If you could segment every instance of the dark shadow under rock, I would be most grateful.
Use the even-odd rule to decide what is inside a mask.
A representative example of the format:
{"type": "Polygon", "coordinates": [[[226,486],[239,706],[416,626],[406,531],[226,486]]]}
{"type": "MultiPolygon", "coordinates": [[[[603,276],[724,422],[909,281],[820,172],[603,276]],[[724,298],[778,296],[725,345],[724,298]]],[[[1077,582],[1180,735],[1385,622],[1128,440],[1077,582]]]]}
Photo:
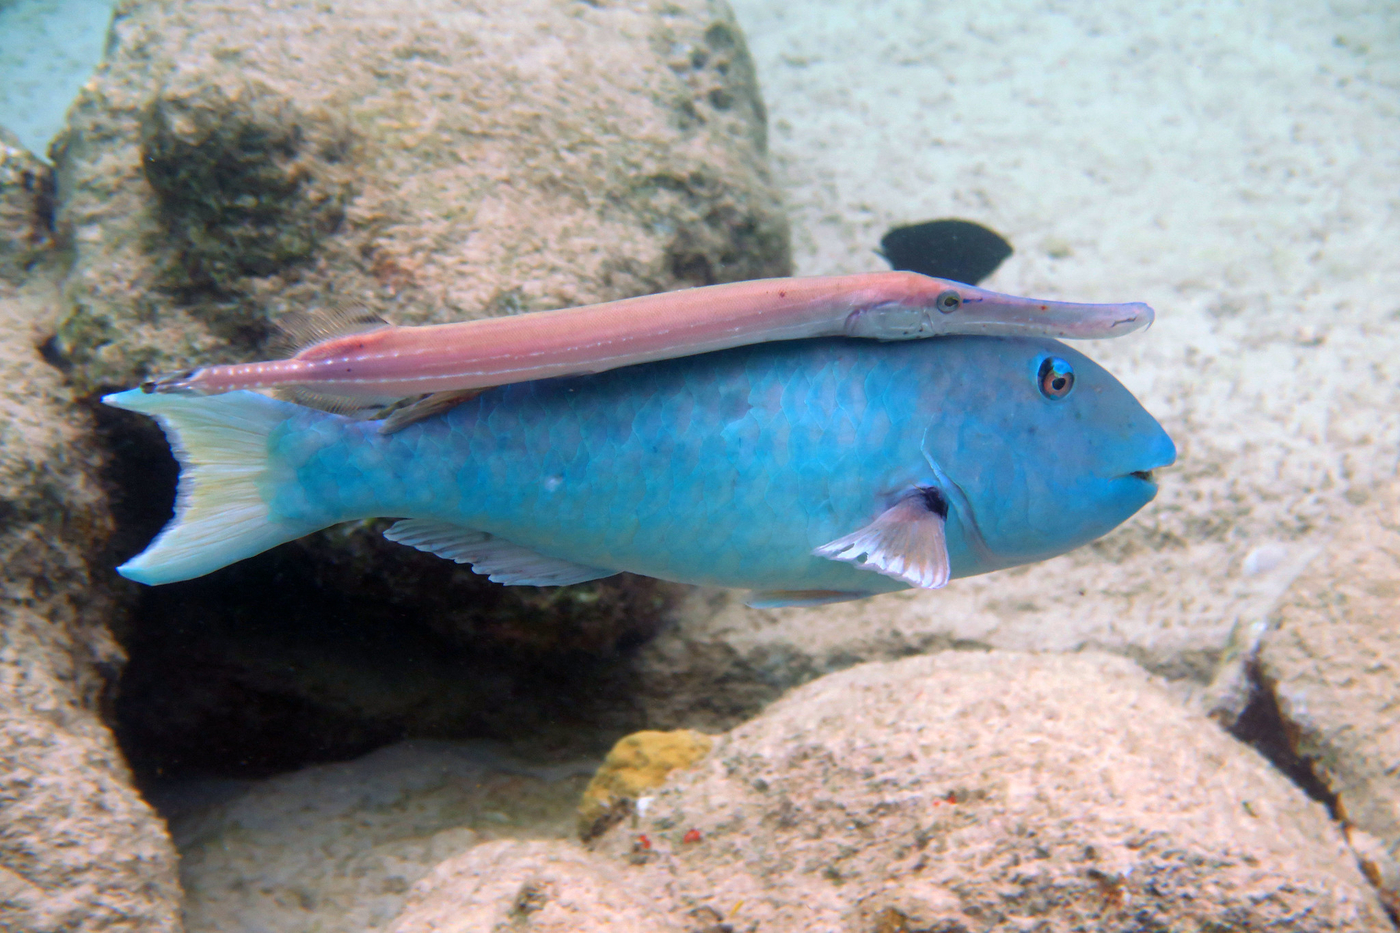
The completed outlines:
{"type": "MultiPolygon", "coordinates": [[[[580,754],[600,752],[619,734],[642,725],[630,699],[629,650],[651,637],[673,592],[660,582],[628,575],[567,588],[502,587],[455,564],[386,541],[378,535],[387,522],[365,522],[328,530],[192,581],[138,590],[120,634],[130,657],[115,706],[117,733],[140,778],[196,773],[235,776],[266,775],[312,763],[345,759],[402,738],[488,738],[580,754]]],[[[140,550],[170,515],[176,468],[155,428],[118,412],[100,417],[111,453],[108,472],[118,530],[108,551],[111,567],[140,550]]]]}

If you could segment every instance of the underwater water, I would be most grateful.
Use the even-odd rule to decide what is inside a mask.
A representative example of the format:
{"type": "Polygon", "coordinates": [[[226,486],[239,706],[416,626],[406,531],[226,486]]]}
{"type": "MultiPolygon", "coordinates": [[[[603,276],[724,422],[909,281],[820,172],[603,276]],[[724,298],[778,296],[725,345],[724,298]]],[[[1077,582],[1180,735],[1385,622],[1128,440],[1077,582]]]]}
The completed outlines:
{"type": "MultiPolygon", "coordinates": [[[[0,702],[0,928],[217,931],[630,930],[1395,929],[1400,911],[1400,486],[1400,7],[1378,0],[1128,3],[704,0],[479,4],[465,0],[121,4],[0,1],[0,295],[10,390],[0,431],[6,593],[0,702]],[[500,318],[753,279],[885,273],[895,228],[952,217],[996,232],[958,266],[946,238],[922,247],[994,294],[1156,309],[1152,327],[1062,348],[1040,337],[786,343],[485,393],[382,437],[371,424],[219,396],[132,393],[120,410],[97,401],[159,375],[281,357],[278,323],[331,304],[407,326],[500,318]],[[140,555],[175,513],[178,468],[207,448],[236,459],[184,483],[180,519],[208,513],[189,547],[209,559],[181,576],[140,555]],[[176,449],[143,411],[192,421],[176,449]],[[873,529],[864,562],[834,544],[873,529]],[[223,500],[210,490],[263,469],[223,500]],[[896,556],[928,570],[892,576],[896,556]]],[[[664,302],[635,313],[638,329],[670,327],[664,302]]]]}

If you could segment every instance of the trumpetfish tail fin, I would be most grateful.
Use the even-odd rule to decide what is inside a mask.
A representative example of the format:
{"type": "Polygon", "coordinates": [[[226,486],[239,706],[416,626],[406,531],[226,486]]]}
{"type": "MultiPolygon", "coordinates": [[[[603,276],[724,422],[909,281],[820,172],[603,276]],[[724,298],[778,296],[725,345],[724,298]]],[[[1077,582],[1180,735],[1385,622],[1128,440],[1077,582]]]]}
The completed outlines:
{"type": "Polygon", "coordinates": [[[104,404],[148,415],[159,422],[181,467],[174,517],[144,551],[116,569],[125,577],[150,586],[195,578],[318,529],[275,520],[260,490],[269,468],[269,435],[293,413],[296,406],[244,390],[213,396],[199,396],[155,393],[135,389],[103,397],[104,404]]]}

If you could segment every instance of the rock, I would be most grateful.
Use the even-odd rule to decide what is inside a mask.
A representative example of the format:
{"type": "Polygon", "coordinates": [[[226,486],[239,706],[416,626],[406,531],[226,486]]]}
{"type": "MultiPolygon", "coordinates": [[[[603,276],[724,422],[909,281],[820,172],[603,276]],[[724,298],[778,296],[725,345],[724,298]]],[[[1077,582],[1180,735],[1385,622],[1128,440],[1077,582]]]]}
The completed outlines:
{"type": "MultiPolygon", "coordinates": [[[[580,5],[534,0],[521,4],[368,0],[314,7],[278,0],[251,17],[215,2],[129,3],[116,23],[110,61],[83,93],[54,152],[63,194],[58,227],[76,256],[50,350],[82,393],[201,361],[265,354],[272,322],[284,311],[347,298],[408,323],[524,311],[788,271],[787,227],[767,174],[763,110],[742,37],[721,0],[580,5]]],[[[594,755],[644,724],[627,695],[623,653],[652,634],[670,591],[635,576],[562,590],[504,590],[459,567],[381,540],[384,523],[335,528],[203,580],[141,593],[130,637],[133,660],[117,708],[134,764],[142,775],[202,769],[248,776],[354,755],[400,737],[535,737],[594,755]]],[[[104,418],[116,468],[121,558],[140,551],[170,514],[174,467],[147,419],[104,418]]]]}
{"type": "Polygon", "coordinates": [[[165,3],[129,2],[115,22],[109,61],[79,97],[54,151],[63,193],[58,218],[76,253],[55,345],[81,389],[134,383],[148,373],[266,354],[274,320],[287,310],[349,299],[403,323],[435,322],[572,305],[701,284],[788,273],[788,229],[765,167],[765,115],[743,38],[723,0],[639,1],[581,6],[541,0],[502,5],[444,0],[406,6],[396,0],[357,0],[317,7],[281,0],[262,5],[256,18],[211,0],[165,3]]]}
{"type": "Polygon", "coordinates": [[[412,886],[439,864],[449,864],[458,853],[502,839],[563,837],[571,832],[573,806],[596,761],[525,763],[488,744],[414,741],[383,748],[356,761],[316,766],[262,781],[186,780],[161,783],[152,795],[167,816],[181,855],[181,880],[187,895],[185,911],[188,933],[257,933],[317,930],[326,933],[358,933],[382,929],[399,913],[412,886]]]}
{"type": "MultiPolygon", "coordinates": [[[[175,856],[160,821],[132,787],[127,767],[102,717],[124,658],[109,628],[118,608],[111,590],[89,568],[101,561],[111,522],[99,472],[103,453],[93,442],[90,416],[75,404],[59,373],[40,357],[38,324],[56,309],[58,296],[51,257],[37,257],[40,267],[18,283],[0,280],[0,563],[0,781],[0,928],[17,933],[53,932],[155,933],[179,929],[175,856]]],[[[28,241],[30,228],[26,210],[12,213],[14,189],[0,183],[0,244],[28,241]]]]}
{"type": "Polygon", "coordinates": [[[1094,653],[1037,656],[997,652],[949,652],[894,662],[865,664],[800,687],[717,741],[709,757],[656,791],[646,814],[603,835],[595,848],[620,866],[619,881],[634,890],[671,893],[673,910],[743,929],[963,930],[1100,928],[1125,924],[1158,929],[1380,930],[1388,924],[1384,912],[1329,815],[1248,748],[1181,704],[1157,681],[1126,659],[1094,653]]]}
{"type": "Polygon", "coordinates": [[[692,730],[677,730],[672,732],[644,731],[625,736],[615,744],[585,790],[578,808],[579,832],[585,838],[591,838],[630,812],[645,792],[661,785],[674,770],[689,767],[709,753],[713,744],[710,737],[692,730]]]}
{"type": "Polygon", "coordinates": [[[1299,577],[1282,602],[1260,646],[1256,663],[1260,681],[1275,697],[1294,753],[1309,763],[1314,774],[1336,798],[1338,814],[1350,828],[1353,843],[1369,875],[1378,884],[1392,910],[1400,914],[1400,707],[1395,700],[1400,689],[1400,488],[1393,484],[1381,488],[1350,522],[1338,530],[1311,567],[1299,577]]]}
{"type": "Polygon", "coordinates": [[[23,277],[28,265],[42,249],[50,244],[54,191],[52,170],[24,149],[13,135],[0,128],[0,278],[16,283],[23,277]]]}
{"type": "Polygon", "coordinates": [[[667,910],[661,892],[634,889],[619,877],[614,864],[582,851],[574,844],[559,842],[517,841],[482,844],[440,865],[412,891],[406,909],[390,927],[392,933],[472,933],[489,930],[525,929],[546,933],[675,933],[694,929],[667,910]]]}
{"type": "Polygon", "coordinates": [[[1146,22],[1109,11],[1069,19],[1032,3],[1010,2],[969,21],[964,8],[869,4],[798,11],[785,0],[735,0],[768,101],[774,169],[793,215],[795,267],[801,275],[867,272],[884,267],[871,249],[891,226],[945,216],[979,221],[1005,235],[1017,250],[985,285],[1003,292],[1087,301],[1146,300],[1159,314],[1149,332],[1080,346],[1135,392],[1179,444],[1178,465],[1162,471],[1159,499],[1120,529],[1078,552],[1026,568],[956,581],[939,593],[894,595],[820,610],[755,611],[704,593],[648,648],[639,668],[649,728],[727,729],[791,686],[851,664],[961,645],[1044,652],[1094,648],[1118,652],[1169,678],[1206,683],[1237,625],[1263,621],[1320,542],[1395,465],[1400,405],[1400,330],[1391,317],[1400,287],[1400,255],[1373,248],[1395,221],[1374,191],[1397,189],[1396,165],[1367,155],[1387,148],[1397,61],[1364,36],[1395,27],[1381,7],[1323,10],[1291,20],[1263,39],[1259,4],[1236,7],[1205,38],[1185,6],[1146,22]],[[1281,109],[1312,114],[1303,137],[1271,116],[1281,109]],[[1064,68],[1089,46],[1114,68],[1064,68]],[[1284,41],[1298,54],[1278,58],[1275,41],[1284,41]],[[1329,87],[1315,79],[1324,71],[1346,86],[1329,87]],[[1318,34],[1344,37],[1337,45],[1315,42],[1318,34]]]}

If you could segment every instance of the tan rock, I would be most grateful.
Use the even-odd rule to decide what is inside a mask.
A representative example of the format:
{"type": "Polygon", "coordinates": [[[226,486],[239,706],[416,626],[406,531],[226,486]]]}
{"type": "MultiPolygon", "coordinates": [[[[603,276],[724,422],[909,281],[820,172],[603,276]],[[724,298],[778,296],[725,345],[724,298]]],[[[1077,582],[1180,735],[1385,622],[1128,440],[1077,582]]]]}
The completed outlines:
{"type": "Polygon", "coordinates": [[[498,842],[481,845],[439,866],[413,889],[406,908],[389,929],[394,933],[473,933],[477,931],[522,929],[540,933],[668,933],[691,929],[668,909],[664,892],[636,890],[619,878],[616,867],[608,860],[583,851],[575,843],[532,841],[524,842],[498,842]]]}
{"type": "Polygon", "coordinates": [[[403,323],[434,322],[572,305],[705,283],[786,274],[790,265],[786,222],[767,174],[765,115],[743,38],[723,0],[582,4],[545,0],[511,3],[368,0],[309,6],[296,0],[263,2],[256,14],[212,0],[131,2],[116,20],[110,61],[80,96],[54,151],[63,194],[58,221],[76,251],[58,343],[80,385],[131,384],[148,372],[264,354],[271,322],[286,310],[348,298],[403,323]]]}
{"type": "Polygon", "coordinates": [[[578,809],[580,834],[586,838],[596,835],[631,809],[639,797],[662,784],[673,771],[692,766],[712,750],[712,737],[691,730],[641,731],[624,737],[615,744],[585,790],[578,809]]]}
{"type": "Polygon", "coordinates": [[[15,137],[0,127],[0,277],[15,282],[24,276],[25,268],[50,241],[54,192],[52,170],[22,147],[15,137]]]}
{"type": "Polygon", "coordinates": [[[92,439],[90,417],[74,405],[60,374],[41,359],[34,323],[55,307],[58,293],[46,271],[29,276],[20,287],[0,281],[0,865],[0,928],[15,933],[48,933],[55,930],[154,933],[179,929],[175,855],[161,822],[133,788],[122,757],[101,716],[124,658],[109,629],[117,605],[106,585],[89,571],[111,532],[111,519],[98,475],[102,457],[92,439]]]}
{"type": "Polygon", "coordinates": [[[1165,929],[1381,930],[1388,924],[1384,912],[1323,806],[1307,798],[1259,756],[1183,705],[1133,663],[1113,656],[948,652],[896,662],[861,665],[802,686],[724,737],[695,769],[674,774],[642,816],[601,836],[596,849],[629,867],[619,882],[650,891],[671,891],[681,912],[707,911],[735,929],[996,930],[1031,925],[1048,930],[1099,928],[1127,923],[1165,929]]]}
{"type": "Polygon", "coordinates": [[[1264,635],[1258,658],[1259,675],[1276,698],[1295,752],[1311,762],[1313,771],[1336,797],[1339,813],[1351,827],[1356,852],[1395,910],[1400,911],[1400,522],[1400,487],[1381,487],[1367,505],[1334,536],[1310,569],[1297,580],[1276,612],[1273,628],[1264,635]]]}
{"type": "Polygon", "coordinates": [[[596,761],[558,762],[546,765],[521,761],[486,743],[412,741],[385,747],[354,761],[310,767],[259,781],[198,780],[165,786],[161,801],[181,853],[180,876],[186,893],[185,916],[189,933],[263,933],[267,931],[345,933],[382,930],[400,913],[411,888],[440,864],[447,863],[467,849],[499,839],[564,838],[572,832],[574,805],[596,761]]]}

